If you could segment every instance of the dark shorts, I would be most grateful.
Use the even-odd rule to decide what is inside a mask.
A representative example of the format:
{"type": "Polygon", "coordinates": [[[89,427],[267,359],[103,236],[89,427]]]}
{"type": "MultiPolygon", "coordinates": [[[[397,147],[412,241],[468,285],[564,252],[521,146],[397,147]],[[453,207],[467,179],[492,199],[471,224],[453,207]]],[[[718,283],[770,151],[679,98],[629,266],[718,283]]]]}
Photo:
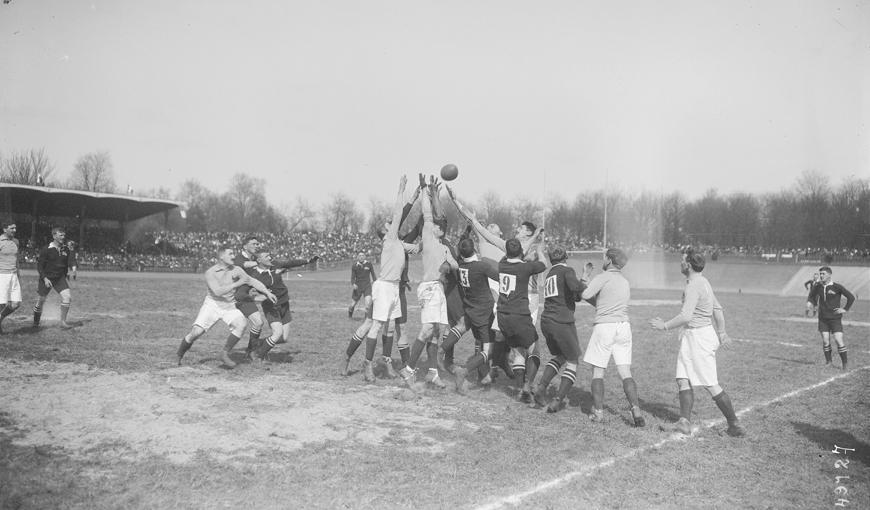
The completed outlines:
{"type": "Polygon", "coordinates": [[[567,360],[578,360],[582,354],[582,350],[580,346],[576,328],[574,323],[560,323],[544,318],[541,320],[541,330],[546,340],[547,346],[551,354],[555,357],[562,356],[567,360]]]}
{"type": "MultiPolygon", "coordinates": [[[[243,301],[236,301],[236,308],[242,312],[245,317],[249,317],[253,314],[258,312],[258,308],[256,303],[252,300],[247,300],[243,301]]],[[[264,306],[268,300],[263,302],[264,306]]]]}
{"type": "Polygon", "coordinates": [[[267,323],[271,324],[277,322],[284,324],[289,324],[292,320],[292,314],[290,310],[289,303],[277,304],[273,304],[267,301],[263,303],[263,310],[267,323]]]}
{"type": "Polygon", "coordinates": [[[371,285],[365,286],[367,287],[357,289],[352,291],[352,300],[356,302],[365,296],[372,297],[372,290],[371,285]]]}
{"type": "Polygon", "coordinates": [[[494,342],[494,332],[491,328],[493,320],[493,316],[491,314],[488,323],[482,324],[474,324],[468,316],[465,317],[466,324],[471,331],[477,344],[490,343],[494,342]]]}
{"type": "Polygon", "coordinates": [[[44,278],[38,278],[38,287],[37,291],[40,296],[47,296],[52,289],[59,293],[69,288],[66,276],[57,278],[49,278],[52,285],[51,289],[45,285],[44,278]]]}
{"type": "Polygon", "coordinates": [[[513,348],[518,347],[527,348],[534,344],[538,338],[538,334],[533,323],[530,315],[508,314],[498,312],[498,325],[507,345],[513,348]]]}
{"type": "Polygon", "coordinates": [[[820,317],[818,321],[818,332],[828,332],[832,333],[843,332],[842,315],[837,317],[824,319],[820,317]]]}
{"type": "Polygon", "coordinates": [[[405,294],[407,282],[400,281],[399,286],[399,296],[400,308],[401,316],[395,319],[395,324],[405,324],[407,321],[407,299],[405,294]]]}

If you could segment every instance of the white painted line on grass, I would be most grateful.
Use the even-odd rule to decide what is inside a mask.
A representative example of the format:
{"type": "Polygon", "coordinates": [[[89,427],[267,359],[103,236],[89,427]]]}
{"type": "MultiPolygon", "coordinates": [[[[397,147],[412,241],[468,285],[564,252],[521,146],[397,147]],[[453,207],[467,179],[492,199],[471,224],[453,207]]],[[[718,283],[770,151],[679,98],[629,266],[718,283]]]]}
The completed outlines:
{"type": "MultiPolygon", "coordinates": [[[[805,317],[781,317],[777,320],[793,322],[810,323],[817,323],[818,319],[814,317],[813,318],[805,317]]],[[[870,322],[859,321],[853,320],[842,320],[842,324],[848,326],[870,327],[870,322]]]]}
{"type": "MultiPolygon", "coordinates": [[[[573,471],[554,479],[539,484],[531,489],[501,498],[491,502],[476,507],[476,510],[495,510],[508,505],[517,506],[524,500],[529,497],[557,487],[577,478],[590,475],[599,470],[613,465],[617,462],[635,457],[642,453],[659,448],[669,443],[687,439],[687,436],[680,433],[674,433],[668,437],[650,445],[632,450],[627,453],[587,467],[573,471]]],[[[862,370],[870,369],[870,365],[868,365],[842,373],[820,382],[785,394],[765,402],[744,408],[736,413],[739,417],[759,408],[768,406],[818,388],[862,370]]],[[[705,423],[705,428],[711,428],[723,424],[726,419],[720,418],[705,423]]]]}
{"type": "Polygon", "coordinates": [[[768,341],[756,340],[748,339],[732,338],[732,340],[739,342],[752,343],[768,345],[773,344],[781,345],[791,347],[809,347],[802,344],[798,344],[786,342],[782,342],[776,341],[772,342],[768,341]]]}

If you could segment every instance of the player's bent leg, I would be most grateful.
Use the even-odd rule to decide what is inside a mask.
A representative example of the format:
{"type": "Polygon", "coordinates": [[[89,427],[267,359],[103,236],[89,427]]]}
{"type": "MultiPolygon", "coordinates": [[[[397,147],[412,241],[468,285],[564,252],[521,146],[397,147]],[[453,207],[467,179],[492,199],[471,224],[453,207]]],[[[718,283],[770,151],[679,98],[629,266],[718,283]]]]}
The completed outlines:
{"type": "Polygon", "coordinates": [[[564,356],[556,356],[551,358],[545,367],[541,378],[535,388],[533,393],[534,407],[539,408],[543,408],[546,402],[546,392],[549,385],[553,378],[557,375],[565,361],[564,356]]]}
{"type": "Polygon", "coordinates": [[[373,367],[373,360],[378,338],[379,338],[384,322],[373,319],[372,325],[366,337],[366,349],[363,369],[364,373],[364,380],[367,382],[375,382],[375,379],[373,367]]]}
{"type": "Polygon", "coordinates": [[[682,378],[677,378],[678,395],[680,406],[680,417],[675,426],[675,430],[686,435],[691,435],[696,429],[691,422],[691,415],[694,403],[694,391],[688,379],[682,378]]]}
{"type": "Polygon", "coordinates": [[[645,420],[641,414],[636,383],[632,376],[630,365],[617,365],[617,370],[622,382],[624,392],[629,403],[633,423],[635,427],[641,427],[645,426],[645,420]]]}
{"type": "Polygon", "coordinates": [[[726,419],[728,426],[726,432],[729,436],[736,437],[743,437],[745,432],[740,424],[735,412],[729,396],[718,384],[706,387],[712,398],[726,419]]]}
{"type": "Polygon", "coordinates": [[[570,361],[566,361],[563,366],[561,381],[555,397],[547,406],[547,413],[554,413],[567,406],[567,395],[571,388],[575,383],[577,370],[579,363],[579,359],[575,359],[570,361]]]}
{"type": "Polygon", "coordinates": [[[177,351],[177,361],[180,366],[183,357],[190,348],[195,340],[199,338],[205,331],[201,326],[194,325],[188,334],[183,337],[177,351]]]}

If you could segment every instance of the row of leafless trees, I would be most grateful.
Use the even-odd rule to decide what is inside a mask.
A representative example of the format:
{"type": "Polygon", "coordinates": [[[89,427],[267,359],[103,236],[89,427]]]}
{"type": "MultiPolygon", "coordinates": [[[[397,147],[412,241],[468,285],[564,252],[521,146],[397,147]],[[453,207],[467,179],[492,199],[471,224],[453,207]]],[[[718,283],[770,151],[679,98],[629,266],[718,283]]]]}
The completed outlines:
{"type": "MultiPolygon", "coordinates": [[[[681,192],[655,193],[627,193],[617,190],[584,191],[571,198],[552,196],[544,203],[526,198],[509,199],[490,191],[479,197],[459,196],[461,200],[474,209],[481,220],[499,224],[504,233],[511,232],[517,223],[528,220],[545,227],[550,236],[580,247],[606,244],[633,245],[688,244],[799,249],[826,247],[833,249],[870,249],[870,179],[850,177],[835,185],[824,173],[807,171],[779,192],[765,194],[743,193],[721,194],[712,189],[698,199],[689,199],[681,192]]],[[[349,232],[374,231],[388,218],[390,205],[382,198],[372,198],[360,205],[344,193],[337,193],[318,208],[302,197],[276,208],[266,199],[266,181],[241,173],[234,176],[227,191],[218,193],[193,180],[185,182],[175,197],[167,188],[159,188],[142,193],[157,198],[175,198],[188,204],[186,228],[192,231],[266,231],[277,232],[312,231],[349,232]]],[[[47,184],[99,192],[116,192],[111,159],[107,152],[88,153],[79,158],[67,180],[54,179],[54,169],[42,148],[0,157],[0,181],[33,185],[40,174],[47,184]]],[[[444,207],[450,224],[461,227],[464,223],[453,206],[444,207]]],[[[163,222],[155,219],[154,229],[162,228],[163,222]]]]}
{"type": "Polygon", "coordinates": [[[14,151],[7,156],[0,155],[0,181],[13,184],[36,185],[42,185],[105,193],[116,193],[116,187],[113,168],[109,152],[94,152],[85,154],[78,158],[70,175],[64,178],[56,175],[54,167],[43,148],[24,151],[14,151]]]}

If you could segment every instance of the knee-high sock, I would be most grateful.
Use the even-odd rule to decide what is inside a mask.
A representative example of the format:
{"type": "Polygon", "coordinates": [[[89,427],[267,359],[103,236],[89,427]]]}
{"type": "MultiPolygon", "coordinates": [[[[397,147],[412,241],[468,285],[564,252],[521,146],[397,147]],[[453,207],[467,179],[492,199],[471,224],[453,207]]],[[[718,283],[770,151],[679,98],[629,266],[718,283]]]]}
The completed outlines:
{"type": "Polygon", "coordinates": [[[526,379],[526,384],[530,385],[534,384],[535,380],[540,364],[540,357],[536,354],[529,354],[526,360],[526,366],[525,364],[527,378],[526,379]]]}
{"type": "Polygon", "coordinates": [[[68,302],[64,303],[62,302],[60,305],[60,314],[61,322],[64,323],[67,321],[68,314],[70,309],[71,303],[68,302]]]}
{"type": "Polygon", "coordinates": [[[249,351],[256,347],[259,340],[259,336],[261,332],[261,328],[256,326],[252,326],[249,331],[249,339],[247,349],[249,351]]]}
{"type": "Polygon", "coordinates": [[[622,380],[624,392],[630,405],[633,407],[637,407],[639,405],[639,401],[637,391],[637,387],[636,383],[633,378],[629,377],[622,380]]]}
{"type": "Polygon", "coordinates": [[[847,365],[847,349],[844,344],[844,346],[840,347],[838,347],[838,353],[841,359],[843,365],[847,365]]]}
{"type": "Polygon", "coordinates": [[[410,356],[407,365],[411,370],[415,369],[421,355],[427,343],[419,339],[416,339],[411,347],[410,356]]]}
{"type": "Polygon", "coordinates": [[[561,368],[562,364],[561,360],[554,358],[549,361],[545,367],[544,371],[540,380],[538,384],[538,389],[545,390],[561,368]]]}
{"type": "Polygon", "coordinates": [[[454,348],[460,339],[462,334],[458,328],[455,326],[449,330],[442,343],[442,347],[445,353],[444,363],[446,367],[454,363],[454,348]]]}
{"type": "Polygon", "coordinates": [[[561,399],[566,397],[571,388],[574,384],[576,379],[576,364],[567,363],[563,371],[559,388],[558,387],[556,398],[561,399]]]}
{"type": "Polygon", "coordinates": [[[228,352],[232,351],[236,344],[240,339],[241,338],[236,336],[231,333],[227,338],[225,344],[224,350],[228,352]]]}
{"type": "Polygon", "coordinates": [[[0,311],[0,320],[4,319],[6,317],[16,311],[12,308],[7,304],[8,305],[4,305],[2,311],[0,311]]]}
{"type": "Polygon", "coordinates": [[[391,356],[394,340],[393,335],[382,335],[382,353],[384,357],[388,358],[392,357],[391,356]]]}
{"type": "Polygon", "coordinates": [[[437,369],[438,344],[433,342],[429,342],[426,346],[427,356],[427,365],[429,369],[437,369]]]}
{"type": "Polygon", "coordinates": [[[346,350],[346,355],[349,360],[352,357],[361,344],[363,339],[356,335],[358,334],[354,334],[349,342],[348,346],[346,350]]]}
{"type": "Polygon", "coordinates": [[[680,409],[680,413],[681,417],[691,421],[691,414],[694,402],[694,390],[690,388],[685,390],[680,390],[678,394],[679,396],[680,409]]]}
{"type": "Polygon", "coordinates": [[[376,351],[377,343],[378,339],[376,338],[366,337],[366,344],[365,359],[368,361],[372,361],[374,357],[375,349],[376,351]]]}
{"type": "Polygon", "coordinates": [[[724,390],[712,398],[725,417],[729,425],[736,423],[738,419],[734,411],[730,398],[724,390]]]}
{"type": "Polygon", "coordinates": [[[604,392],[604,382],[602,378],[593,378],[591,382],[591,391],[593,399],[593,408],[597,410],[603,410],[604,392]]]}
{"type": "Polygon", "coordinates": [[[827,363],[831,363],[832,359],[832,346],[829,344],[825,345],[823,345],[823,352],[826,362],[827,363]]]}

